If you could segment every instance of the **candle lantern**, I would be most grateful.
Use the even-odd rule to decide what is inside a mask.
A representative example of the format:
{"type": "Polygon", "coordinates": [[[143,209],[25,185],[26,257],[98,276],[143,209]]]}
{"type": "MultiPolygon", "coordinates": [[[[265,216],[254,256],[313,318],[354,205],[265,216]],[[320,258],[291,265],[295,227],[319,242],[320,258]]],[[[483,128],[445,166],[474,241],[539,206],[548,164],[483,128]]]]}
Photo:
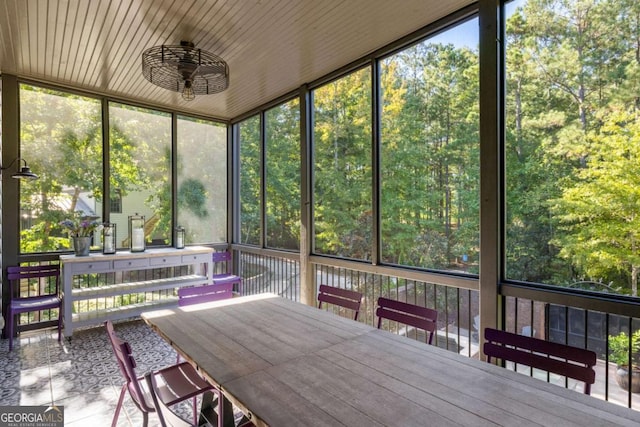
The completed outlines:
{"type": "Polygon", "coordinates": [[[102,235],[103,246],[102,250],[103,254],[114,254],[116,251],[116,224],[107,222],[103,224],[102,235]]]}
{"type": "Polygon", "coordinates": [[[132,252],[143,252],[145,249],[145,240],[144,231],[145,217],[136,213],[136,214],[128,217],[130,250],[132,252]]]}
{"type": "Polygon", "coordinates": [[[178,249],[183,249],[185,246],[185,230],[182,226],[178,226],[175,230],[175,248],[178,249]]]}

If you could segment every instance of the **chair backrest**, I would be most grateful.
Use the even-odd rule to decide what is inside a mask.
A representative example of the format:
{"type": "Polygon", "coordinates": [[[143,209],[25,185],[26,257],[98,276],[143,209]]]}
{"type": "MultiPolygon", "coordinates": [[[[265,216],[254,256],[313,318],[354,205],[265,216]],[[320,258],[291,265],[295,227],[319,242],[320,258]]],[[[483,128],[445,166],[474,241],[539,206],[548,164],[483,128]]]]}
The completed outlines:
{"type": "Polygon", "coordinates": [[[151,372],[145,374],[145,377],[151,397],[156,410],[157,415],[160,422],[160,427],[193,427],[193,424],[190,423],[183,419],[172,411],[158,396],[159,394],[159,390],[155,375],[151,372]]]}
{"type": "Polygon", "coordinates": [[[357,320],[358,317],[362,299],[362,293],[356,291],[324,285],[319,285],[318,302],[318,308],[322,308],[322,302],[337,305],[354,311],[354,320],[357,320]]]}
{"type": "Polygon", "coordinates": [[[434,335],[437,325],[437,311],[432,309],[390,299],[382,297],[378,298],[378,306],[375,313],[378,317],[378,323],[377,327],[381,328],[382,318],[399,322],[417,328],[424,329],[428,334],[428,343],[432,344],[434,335]]]}
{"type": "Polygon", "coordinates": [[[179,288],[177,293],[179,298],[178,303],[179,306],[184,306],[194,304],[231,298],[233,289],[233,283],[224,283],[220,284],[214,284],[179,288]]]}
{"type": "Polygon", "coordinates": [[[55,264],[53,265],[19,266],[11,266],[7,267],[7,276],[9,280],[13,282],[12,291],[12,298],[20,297],[20,286],[19,282],[21,279],[42,278],[51,278],[48,280],[53,280],[55,288],[54,292],[51,292],[52,295],[59,295],[60,268],[59,264],[55,264]]]}
{"type": "Polygon", "coordinates": [[[584,393],[590,394],[591,385],[595,382],[595,372],[593,368],[596,363],[597,357],[595,352],[562,344],[550,342],[535,338],[489,328],[485,328],[485,342],[483,348],[484,352],[487,357],[487,362],[491,362],[491,358],[496,358],[522,364],[585,382],[584,393]]]}
{"type": "Polygon", "coordinates": [[[212,255],[212,260],[214,264],[221,263],[225,263],[224,270],[225,273],[231,273],[232,269],[231,263],[232,255],[231,251],[224,251],[220,252],[214,252],[212,255]]]}
{"type": "Polygon", "coordinates": [[[135,370],[136,364],[131,348],[128,342],[121,340],[116,334],[112,322],[108,320],[104,322],[107,333],[107,335],[112,346],[114,354],[118,363],[119,368],[126,382],[127,387],[134,402],[142,411],[149,412],[155,411],[147,403],[144,393],[140,387],[135,370]]]}

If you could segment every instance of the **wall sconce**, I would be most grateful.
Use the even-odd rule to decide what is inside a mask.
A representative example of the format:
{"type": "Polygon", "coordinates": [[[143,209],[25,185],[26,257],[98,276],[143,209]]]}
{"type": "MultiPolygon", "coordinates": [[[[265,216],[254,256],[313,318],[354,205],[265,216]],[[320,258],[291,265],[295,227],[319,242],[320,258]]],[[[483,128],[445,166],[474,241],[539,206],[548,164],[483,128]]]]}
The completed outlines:
{"type": "Polygon", "coordinates": [[[28,166],[25,160],[19,157],[10,162],[9,166],[1,168],[1,170],[6,170],[12,167],[16,161],[22,161],[24,164],[24,166],[20,168],[20,171],[13,174],[12,173],[12,177],[18,179],[38,179],[38,175],[32,172],[28,166]]]}

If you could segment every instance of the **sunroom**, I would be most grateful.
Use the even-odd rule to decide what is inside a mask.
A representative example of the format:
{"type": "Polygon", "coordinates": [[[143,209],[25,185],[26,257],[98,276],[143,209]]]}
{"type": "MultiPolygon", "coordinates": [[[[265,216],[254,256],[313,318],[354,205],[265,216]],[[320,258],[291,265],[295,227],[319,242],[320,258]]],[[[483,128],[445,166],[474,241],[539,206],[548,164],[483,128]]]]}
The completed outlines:
{"type": "MultiPolygon", "coordinates": [[[[109,424],[117,403],[109,375],[102,384],[92,372],[91,393],[108,402],[97,416],[85,413],[75,400],[84,376],[66,393],[64,370],[98,341],[106,343],[104,320],[118,321],[122,333],[145,342],[145,352],[162,345],[162,357],[142,362],[150,370],[175,361],[175,352],[140,319],[140,314],[177,306],[178,287],[190,285],[226,267],[209,262],[211,252],[231,251],[230,269],[243,280],[233,287],[234,298],[270,293],[315,308],[320,284],[362,293],[358,322],[376,328],[379,297],[437,310],[437,323],[432,345],[464,358],[484,360],[485,327],[596,352],[591,398],[618,407],[640,410],[640,308],[637,283],[640,265],[640,23],[638,2],[538,0],[490,1],[267,1],[6,0],[0,13],[1,144],[2,184],[1,219],[2,315],[6,326],[12,293],[48,293],[52,281],[24,282],[15,290],[6,271],[9,266],[61,265],[62,308],[19,314],[13,335],[4,328],[1,345],[7,389],[0,396],[0,406],[66,404],[66,420],[109,424]],[[74,243],[64,221],[88,222],[89,257],[74,256],[74,243]],[[185,68],[183,52],[214,58],[223,83],[205,80],[212,65],[185,68]],[[164,66],[179,70],[168,84],[161,72],[164,66]],[[58,317],[64,316],[63,341],[56,342],[58,317]],[[167,263],[136,265],[157,255],[167,263]],[[38,179],[15,179],[27,168],[38,179]],[[123,259],[100,270],[109,257],[123,259]],[[60,355],[42,359],[44,349],[60,355]],[[143,240],[136,238],[136,220],[143,240]]],[[[581,382],[508,362],[507,368],[581,393],[581,382]]],[[[426,333],[389,320],[381,328],[423,343],[426,333]]],[[[135,407],[120,422],[139,424],[135,407]]],[[[351,315],[333,305],[324,310],[343,318],[351,315]]]]}

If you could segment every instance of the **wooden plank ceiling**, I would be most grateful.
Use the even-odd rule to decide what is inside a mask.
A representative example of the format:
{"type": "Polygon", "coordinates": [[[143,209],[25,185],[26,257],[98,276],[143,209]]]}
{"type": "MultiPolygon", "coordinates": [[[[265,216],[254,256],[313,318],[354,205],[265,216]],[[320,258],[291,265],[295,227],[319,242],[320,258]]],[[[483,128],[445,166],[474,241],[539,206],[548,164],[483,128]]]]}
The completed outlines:
{"type": "Polygon", "coordinates": [[[222,119],[233,118],[325,75],[471,3],[465,0],[134,0],[1,0],[0,5],[0,72],[109,95],[119,98],[222,119]],[[230,87],[220,94],[199,96],[193,101],[184,101],[179,93],[160,88],[146,81],[141,72],[141,54],[146,48],[164,44],[179,44],[181,40],[193,41],[197,47],[222,57],[230,66],[230,87]]]}

